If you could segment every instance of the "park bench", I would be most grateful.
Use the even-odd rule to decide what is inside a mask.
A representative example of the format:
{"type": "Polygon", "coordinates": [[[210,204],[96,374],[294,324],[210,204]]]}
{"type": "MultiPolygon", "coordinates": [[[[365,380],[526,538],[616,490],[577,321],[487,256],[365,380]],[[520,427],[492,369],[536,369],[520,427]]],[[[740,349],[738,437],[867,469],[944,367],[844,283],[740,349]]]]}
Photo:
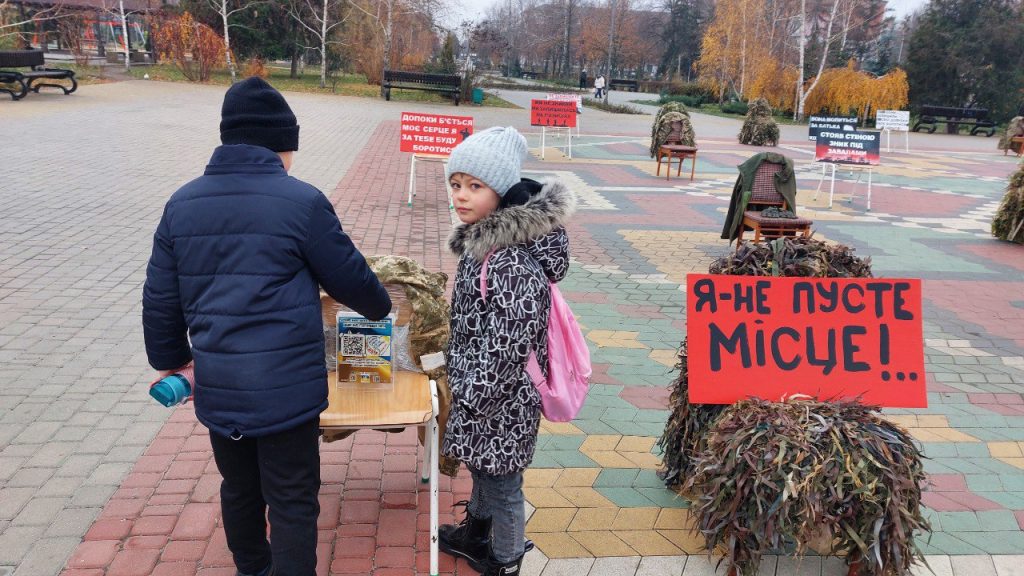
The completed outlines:
{"type": "Polygon", "coordinates": [[[970,126],[970,135],[976,135],[983,132],[990,137],[995,133],[995,123],[989,119],[989,110],[981,108],[949,107],[925,105],[921,110],[920,115],[911,130],[917,132],[925,129],[930,133],[934,133],[938,124],[947,123],[947,132],[953,134],[958,133],[961,125],[970,126]]]}
{"type": "Polygon", "coordinates": [[[461,90],[461,79],[458,75],[440,74],[385,70],[383,86],[385,93],[385,99],[390,101],[391,88],[406,89],[411,89],[444,93],[452,95],[456,106],[459,105],[461,90]]]}
{"type": "Polygon", "coordinates": [[[637,80],[623,79],[612,79],[609,84],[610,89],[621,89],[633,92],[637,92],[639,88],[639,84],[637,80]]]}
{"type": "Polygon", "coordinates": [[[77,90],[77,82],[74,77],[74,71],[62,69],[45,68],[44,53],[39,50],[22,50],[18,51],[0,51],[0,91],[9,93],[14,101],[25,97],[29,91],[39,92],[40,88],[45,86],[59,88],[67,95],[77,90]],[[71,84],[70,88],[61,84],[50,82],[40,82],[40,80],[70,80],[71,84]],[[10,68],[26,68],[30,70],[13,70],[10,68]]]}

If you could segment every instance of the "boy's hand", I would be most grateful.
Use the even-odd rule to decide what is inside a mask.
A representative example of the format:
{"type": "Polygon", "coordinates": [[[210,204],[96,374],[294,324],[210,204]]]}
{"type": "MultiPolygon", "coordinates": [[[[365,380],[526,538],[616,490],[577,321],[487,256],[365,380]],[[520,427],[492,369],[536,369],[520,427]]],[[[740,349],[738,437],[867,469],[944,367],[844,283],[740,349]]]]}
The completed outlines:
{"type": "Polygon", "coordinates": [[[182,372],[185,369],[193,364],[193,362],[189,362],[189,363],[180,367],[176,369],[170,370],[162,370],[158,371],[158,376],[157,380],[160,380],[171,375],[182,372]]]}

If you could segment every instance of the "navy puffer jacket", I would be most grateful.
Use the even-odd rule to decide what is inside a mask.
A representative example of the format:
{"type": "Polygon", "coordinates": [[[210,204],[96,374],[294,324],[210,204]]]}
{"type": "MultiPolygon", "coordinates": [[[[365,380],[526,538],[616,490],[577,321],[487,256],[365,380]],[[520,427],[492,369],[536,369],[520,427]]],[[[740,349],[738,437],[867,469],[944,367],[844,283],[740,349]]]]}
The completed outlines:
{"type": "Polygon", "coordinates": [[[318,284],[332,297],[371,319],[383,318],[392,309],[388,295],[340,225],[332,205],[318,189],[287,175],[277,154],[265,148],[247,145],[227,145],[216,148],[204,175],[180,188],[167,203],[155,235],[143,296],[143,325],[149,363],[157,370],[175,369],[195,358],[195,408],[199,420],[219,435],[256,437],[284,431],[318,416],[327,406],[327,378],[318,284]]]}

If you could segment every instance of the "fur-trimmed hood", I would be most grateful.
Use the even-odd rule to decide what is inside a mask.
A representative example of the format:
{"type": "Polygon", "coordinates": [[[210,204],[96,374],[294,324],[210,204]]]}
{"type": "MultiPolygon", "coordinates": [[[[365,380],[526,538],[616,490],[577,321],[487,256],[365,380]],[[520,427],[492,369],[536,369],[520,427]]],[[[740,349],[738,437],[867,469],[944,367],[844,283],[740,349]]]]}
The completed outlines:
{"type": "MultiPolygon", "coordinates": [[[[542,189],[524,204],[500,209],[473,224],[457,226],[450,235],[448,242],[449,249],[457,255],[468,254],[478,262],[482,262],[489,252],[511,246],[533,242],[564,226],[575,211],[577,203],[576,195],[556,178],[547,178],[540,181],[542,189]]],[[[538,259],[543,265],[543,254],[534,254],[538,259]]]]}

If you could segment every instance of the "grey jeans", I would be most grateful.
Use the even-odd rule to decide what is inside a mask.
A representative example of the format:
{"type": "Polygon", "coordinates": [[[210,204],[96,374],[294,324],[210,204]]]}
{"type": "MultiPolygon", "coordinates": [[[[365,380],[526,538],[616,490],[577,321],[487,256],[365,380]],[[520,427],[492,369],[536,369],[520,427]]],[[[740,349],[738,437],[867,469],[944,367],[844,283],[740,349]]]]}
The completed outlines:
{"type": "Polygon", "coordinates": [[[490,475],[469,467],[473,481],[473,486],[470,501],[467,508],[469,513],[478,518],[491,519],[491,550],[494,557],[498,562],[505,563],[511,562],[521,557],[525,551],[525,503],[522,489],[523,481],[522,472],[498,476],[490,475]]]}

